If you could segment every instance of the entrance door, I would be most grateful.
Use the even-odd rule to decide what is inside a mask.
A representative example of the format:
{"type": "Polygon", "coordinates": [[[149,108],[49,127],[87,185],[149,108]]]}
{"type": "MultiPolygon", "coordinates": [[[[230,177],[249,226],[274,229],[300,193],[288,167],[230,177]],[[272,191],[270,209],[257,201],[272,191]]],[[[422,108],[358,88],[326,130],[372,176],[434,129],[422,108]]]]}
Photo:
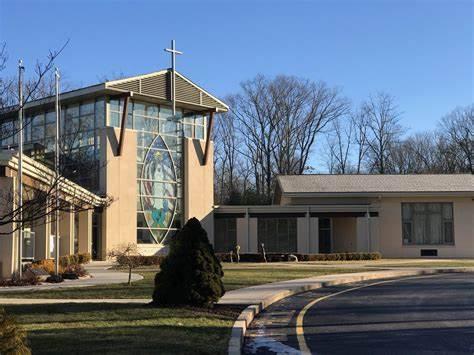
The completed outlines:
{"type": "Polygon", "coordinates": [[[328,218],[320,218],[319,221],[319,253],[331,253],[331,220],[328,218]]]}

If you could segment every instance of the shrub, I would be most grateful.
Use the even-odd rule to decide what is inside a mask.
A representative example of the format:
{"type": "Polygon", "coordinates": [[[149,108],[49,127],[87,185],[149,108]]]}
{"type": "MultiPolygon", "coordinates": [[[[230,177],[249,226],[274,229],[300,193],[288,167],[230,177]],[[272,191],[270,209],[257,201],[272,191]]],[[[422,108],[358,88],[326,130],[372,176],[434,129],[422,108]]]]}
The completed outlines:
{"type": "Polygon", "coordinates": [[[169,253],[162,262],[160,272],[155,275],[155,289],[153,295],[153,303],[157,305],[173,305],[212,306],[225,292],[222,281],[223,273],[219,260],[215,256],[212,245],[208,241],[207,233],[196,218],[192,218],[186,224],[171,240],[169,253]]]}
{"type": "Polygon", "coordinates": [[[77,254],[65,255],[60,257],[59,262],[62,267],[66,267],[70,265],[74,265],[85,264],[89,263],[91,261],[91,257],[90,253],[79,253],[77,254]]]}
{"type": "MultiPolygon", "coordinates": [[[[51,275],[55,273],[55,263],[54,259],[44,259],[35,261],[31,264],[31,268],[35,269],[36,268],[40,268],[51,274],[51,275]]],[[[62,270],[61,263],[59,272],[63,271],[62,270]]]]}
{"type": "Polygon", "coordinates": [[[26,331],[20,327],[12,316],[6,314],[5,310],[2,308],[0,308],[0,354],[11,355],[25,355],[32,354],[27,344],[26,331]]]}
{"type": "Polygon", "coordinates": [[[24,279],[13,278],[11,279],[0,279],[0,287],[6,287],[23,286],[27,286],[36,285],[40,283],[39,279],[31,277],[32,278],[24,279]]]}
{"type": "Polygon", "coordinates": [[[50,275],[46,280],[46,282],[51,283],[60,283],[64,281],[63,277],[60,275],[50,275]]]}
{"type": "Polygon", "coordinates": [[[80,254],[76,254],[78,258],[78,264],[89,264],[92,259],[91,254],[89,253],[78,253],[80,254]]]}
{"type": "MultiPolygon", "coordinates": [[[[282,253],[267,253],[266,256],[268,262],[284,262],[289,260],[289,255],[295,255],[299,261],[341,261],[364,260],[377,260],[382,258],[381,254],[377,252],[368,253],[347,252],[343,253],[315,254],[282,253]]],[[[245,254],[240,254],[240,262],[263,262],[262,254],[252,253],[247,253],[245,254]]],[[[229,253],[216,253],[216,257],[222,262],[230,262],[230,257],[229,253]]]]}
{"type": "Polygon", "coordinates": [[[64,269],[62,275],[64,279],[76,279],[79,277],[83,277],[89,274],[86,271],[83,266],[79,264],[74,264],[76,265],[70,265],[64,269]]]}

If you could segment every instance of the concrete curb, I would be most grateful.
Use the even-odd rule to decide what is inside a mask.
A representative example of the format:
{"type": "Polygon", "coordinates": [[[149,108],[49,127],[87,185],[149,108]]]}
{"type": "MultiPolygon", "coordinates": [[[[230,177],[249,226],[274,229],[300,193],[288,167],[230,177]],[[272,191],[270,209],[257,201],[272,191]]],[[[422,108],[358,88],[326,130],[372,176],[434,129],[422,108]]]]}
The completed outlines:
{"type": "Polygon", "coordinates": [[[247,328],[253,320],[259,313],[272,304],[284,298],[300,293],[320,288],[325,287],[371,280],[399,278],[413,276],[417,276],[446,273],[455,273],[474,272],[474,268],[465,267],[467,268],[439,268],[400,270],[392,270],[372,272],[355,273],[348,276],[347,274],[339,278],[328,281],[314,281],[302,286],[288,287],[267,297],[258,303],[247,306],[240,314],[232,327],[231,336],[228,347],[228,355],[240,355],[242,351],[242,347],[247,328]]]}

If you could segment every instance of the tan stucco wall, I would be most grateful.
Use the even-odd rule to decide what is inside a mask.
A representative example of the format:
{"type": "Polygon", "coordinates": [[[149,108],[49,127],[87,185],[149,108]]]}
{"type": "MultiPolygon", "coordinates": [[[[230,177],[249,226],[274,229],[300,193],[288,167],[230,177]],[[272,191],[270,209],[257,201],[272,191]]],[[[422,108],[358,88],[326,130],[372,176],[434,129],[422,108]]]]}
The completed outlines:
{"type": "Polygon", "coordinates": [[[301,217],[297,218],[297,252],[300,253],[308,253],[309,251],[309,218],[304,217],[301,217]]]}
{"type": "Polygon", "coordinates": [[[243,252],[248,252],[249,248],[248,229],[248,219],[246,218],[237,218],[236,221],[236,242],[240,247],[240,251],[243,252]]]}
{"type": "Polygon", "coordinates": [[[335,252],[352,252],[357,250],[357,219],[354,217],[346,217],[342,218],[332,218],[332,242],[333,240],[332,251],[335,252]]]}
{"type": "Polygon", "coordinates": [[[471,198],[451,197],[418,197],[416,198],[385,198],[380,201],[379,223],[380,227],[380,235],[379,239],[380,251],[384,257],[420,257],[420,249],[438,249],[438,257],[454,258],[459,257],[465,257],[474,258],[474,202],[471,198]],[[417,246],[402,246],[402,239],[401,205],[402,202],[453,202],[454,216],[454,230],[455,246],[435,246],[431,245],[417,246]]]}
{"type": "Polygon", "coordinates": [[[214,222],[213,218],[214,190],[213,180],[214,176],[213,161],[213,143],[210,141],[207,165],[201,165],[205,147],[205,142],[203,141],[185,138],[183,146],[184,160],[184,223],[191,218],[195,217],[201,221],[203,228],[207,231],[210,241],[213,242],[213,234],[214,222]]]}
{"type": "Polygon", "coordinates": [[[260,252],[260,247],[258,241],[258,218],[249,218],[249,242],[250,240],[249,251],[251,253],[256,253],[260,252]]]}
{"type": "MultiPolygon", "coordinates": [[[[17,234],[11,233],[13,226],[12,224],[8,224],[0,226],[0,248],[0,278],[9,278],[17,269],[17,253],[16,242],[17,234]],[[2,234],[7,233],[9,234],[2,234]]],[[[9,177],[0,177],[0,191],[6,195],[10,193],[14,193],[15,189],[15,183],[16,179],[9,177]]],[[[0,215],[4,215],[10,213],[12,210],[13,206],[5,203],[0,203],[0,215]]]]}
{"type": "Polygon", "coordinates": [[[120,129],[108,128],[104,129],[101,133],[101,145],[106,148],[101,150],[101,173],[100,178],[102,190],[114,200],[109,207],[105,208],[102,217],[102,249],[99,253],[100,259],[105,259],[107,252],[112,249],[122,244],[131,243],[136,243],[136,227],[137,223],[136,218],[137,192],[136,144],[137,144],[135,131],[126,129],[121,156],[114,156],[113,151],[116,147],[107,137],[106,130],[115,130],[115,134],[118,140],[120,129]]]}
{"type": "Polygon", "coordinates": [[[319,219],[311,216],[310,221],[310,226],[309,247],[309,253],[319,253],[319,219]]]}
{"type": "Polygon", "coordinates": [[[380,235],[379,228],[379,217],[370,217],[370,220],[366,217],[356,217],[357,223],[357,241],[356,252],[379,252],[380,250],[379,239],[380,235]],[[370,226],[370,234],[369,231],[369,224],[370,226]]]}

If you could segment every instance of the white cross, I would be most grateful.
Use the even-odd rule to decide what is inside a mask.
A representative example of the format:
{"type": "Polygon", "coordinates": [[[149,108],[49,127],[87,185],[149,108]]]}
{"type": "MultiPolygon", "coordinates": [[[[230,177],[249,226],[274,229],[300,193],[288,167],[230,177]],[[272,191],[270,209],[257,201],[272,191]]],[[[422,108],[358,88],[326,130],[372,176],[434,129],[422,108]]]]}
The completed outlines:
{"type": "Polygon", "coordinates": [[[171,53],[171,58],[172,80],[171,97],[172,101],[173,115],[174,117],[176,114],[175,89],[175,85],[176,79],[175,81],[176,63],[176,55],[182,55],[183,53],[175,49],[175,40],[171,40],[171,48],[172,49],[168,48],[163,49],[167,52],[171,53]]]}

